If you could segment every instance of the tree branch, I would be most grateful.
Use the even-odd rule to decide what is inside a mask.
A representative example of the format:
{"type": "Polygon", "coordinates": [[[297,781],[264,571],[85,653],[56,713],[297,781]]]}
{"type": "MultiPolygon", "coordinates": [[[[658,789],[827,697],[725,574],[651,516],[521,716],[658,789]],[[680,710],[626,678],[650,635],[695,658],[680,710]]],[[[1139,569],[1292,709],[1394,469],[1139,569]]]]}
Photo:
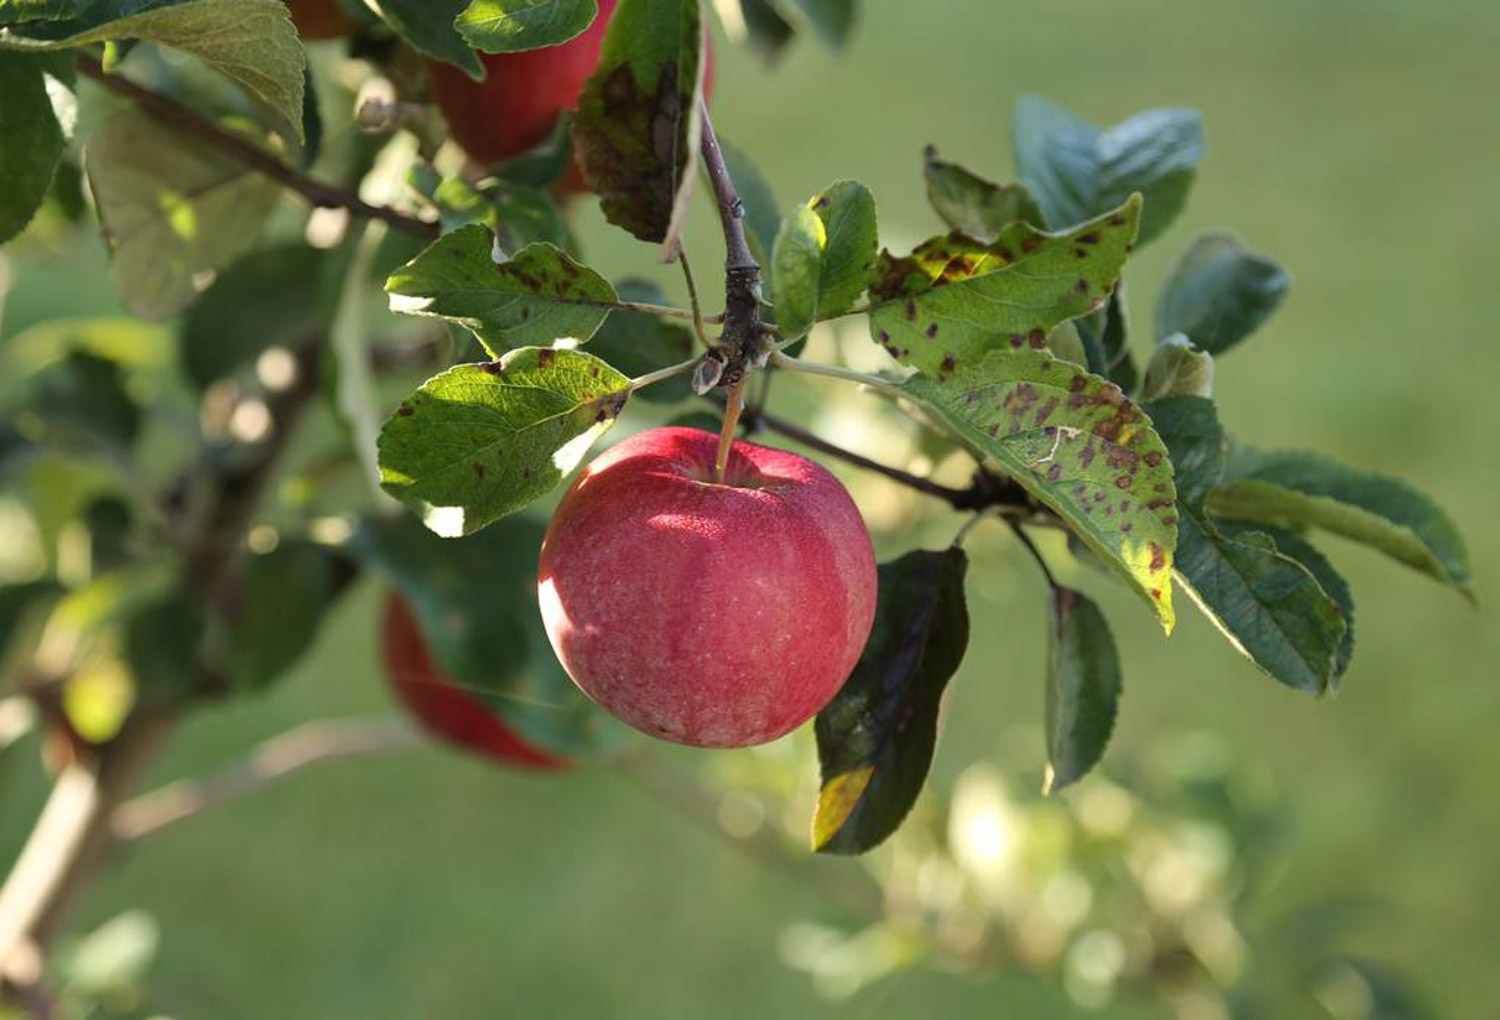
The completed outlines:
{"type": "Polygon", "coordinates": [[[332,760],[378,754],[420,746],[425,738],[405,720],[395,716],[370,719],[322,720],[302,725],[271,738],[256,747],[243,761],[205,778],[180,780],[124,803],[113,814],[110,831],[117,842],[133,842],[206,810],[260,790],[299,771],[332,760]]]}
{"type": "Polygon", "coordinates": [[[726,246],[726,298],[723,329],[716,350],[705,356],[705,364],[716,362],[694,380],[701,393],[715,385],[733,386],[743,380],[749,368],[764,364],[767,332],[761,320],[761,269],[750,249],[744,222],[744,204],[737,192],[720,147],[705,102],[699,104],[702,123],[701,151],[704,165],[715,195],[726,246]]]}
{"type": "Polygon", "coordinates": [[[204,141],[301,195],[315,207],[344,209],[358,217],[383,221],[395,229],[426,239],[437,239],[439,226],[395,210],[366,203],[356,194],[318,180],[291,167],[276,156],[243,137],[221,127],[197,112],[169,97],[144,87],[120,75],[107,73],[97,59],[81,54],[78,59],[78,71],[113,92],[132,100],[161,119],[204,141]]]}

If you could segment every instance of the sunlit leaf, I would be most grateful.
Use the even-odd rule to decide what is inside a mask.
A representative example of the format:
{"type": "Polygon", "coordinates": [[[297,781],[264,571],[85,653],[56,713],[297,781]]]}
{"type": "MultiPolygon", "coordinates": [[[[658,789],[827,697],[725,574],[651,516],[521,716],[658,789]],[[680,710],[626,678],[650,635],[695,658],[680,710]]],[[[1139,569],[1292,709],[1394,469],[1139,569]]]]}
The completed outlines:
{"type": "Polygon", "coordinates": [[[597,0],[473,0],[455,20],[458,32],[469,44],[486,53],[509,53],[559,45],[578,35],[588,28],[598,14],[597,0]]]}
{"type": "Polygon", "coordinates": [[[459,67],[475,80],[482,80],[485,75],[483,66],[469,43],[459,32],[455,19],[470,5],[471,0],[365,0],[392,29],[421,54],[459,67]]]}

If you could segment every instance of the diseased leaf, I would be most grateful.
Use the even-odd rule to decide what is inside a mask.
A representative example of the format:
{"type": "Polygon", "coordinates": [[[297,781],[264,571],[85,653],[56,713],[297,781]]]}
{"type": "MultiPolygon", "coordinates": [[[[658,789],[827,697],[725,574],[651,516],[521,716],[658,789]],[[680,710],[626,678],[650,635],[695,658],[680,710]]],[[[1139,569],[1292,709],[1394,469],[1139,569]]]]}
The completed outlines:
{"type": "Polygon", "coordinates": [[[662,261],[675,260],[679,233],[696,170],[701,133],[699,109],[704,84],[701,64],[702,32],[698,0],[620,0],[612,17],[596,71],[584,87],[572,128],[575,156],[586,181],[599,196],[606,219],[644,241],[662,243],[662,261]]]}
{"type": "Polygon", "coordinates": [[[629,379],[602,361],[581,351],[523,347],[492,363],[459,365],[427,381],[397,409],[381,431],[378,445],[382,487],[422,516],[429,529],[445,537],[471,534],[504,515],[514,513],[552,489],[575,468],[594,441],[612,426],[629,396],[629,379]]]}
{"type": "Polygon", "coordinates": [[[997,185],[974,174],[958,164],[939,160],[936,148],[928,145],[924,154],[924,175],[929,203],[948,226],[986,243],[994,241],[1005,227],[1017,222],[1024,222],[1040,229],[1047,227],[1039,207],[1023,184],[997,185]]]}
{"type": "Polygon", "coordinates": [[[931,375],[946,376],[997,349],[1044,348],[1047,334],[1060,323],[1102,308],[1118,278],[1135,233],[1141,206],[1137,195],[1115,211],[1061,234],[1046,234],[1020,222],[1007,227],[994,242],[986,245],[960,234],[935,237],[901,259],[883,251],[871,273],[871,335],[893,356],[931,375]]]}
{"type": "MultiPolygon", "coordinates": [[[[687,360],[693,353],[695,342],[694,334],[684,325],[665,321],[654,315],[635,312],[614,312],[590,342],[590,351],[626,375],[635,377],[687,360]]],[[[638,392],[641,400],[666,403],[681,401],[691,395],[688,373],[643,388],[638,392]]],[[[640,280],[625,280],[618,285],[619,297],[625,301],[649,304],[663,304],[665,298],[655,285],[640,280]]]]}
{"type": "Polygon", "coordinates": [[[1199,236],[1172,267],[1160,293],[1156,311],[1156,326],[1158,341],[1179,333],[1186,334],[1195,346],[1217,356],[1252,334],[1280,305],[1290,286],[1290,274],[1279,264],[1246,248],[1234,234],[1223,231],[1212,231],[1199,236]]]}
{"type": "Polygon", "coordinates": [[[1159,342],[1148,364],[1140,395],[1142,401],[1152,401],[1172,396],[1212,397],[1214,377],[1214,361],[1212,356],[1193,345],[1185,335],[1178,333],[1159,342]]]}
{"type": "Polygon", "coordinates": [[[577,36],[590,26],[598,14],[597,0],[473,0],[454,20],[458,33],[474,48],[487,53],[509,53],[559,45],[577,36]]]}
{"type": "Polygon", "coordinates": [[[118,40],[144,40],[195,55],[268,106],[293,127],[299,141],[303,139],[305,53],[283,0],[136,0],[130,3],[93,3],[77,9],[70,19],[50,21],[32,36],[11,36],[6,44],[36,50],[69,49],[118,40]]]}
{"type": "Polygon", "coordinates": [[[277,345],[296,347],[310,339],[312,331],[318,328],[322,310],[322,279],[328,253],[302,244],[287,244],[256,250],[233,264],[192,304],[184,318],[179,336],[180,355],[188,377],[201,389],[252,362],[266,350],[277,345]]]}
{"type": "Polygon", "coordinates": [[[1120,572],[1153,609],[1169,633],[1174,621],[1170,583],[1177,528],[1172,461],[1147,417],[1116,386],[1045,351],[994,351],[973,367],[961,369],[942,382],[918,375],[902,385],[906,394],[945,427],[1000,468],[1037,499],[1057,512],[1094,554],[1120,572]]]}
{"type": "Polygon", "coordinates": [[[872,848],[894,833],[911,809],[925,781],[933,756],[940,704],[946,685],[961,663],[967,646],[969,623],[964,594],[967,557],[956,547],[941,551],[916,550],[879,567],[879,593],[873,630],[863,653],[847,683],[816,718],[815,727],[823,784],[813,822],[813,846],[820,853],[859,854],[872,848]]]}
{"type": "Polygon", "coordinates": [[[1275,679],[1296,689],[1320,693],[1328,688],[1336,674],[1346,626],[1340,610],[1307,567],[1279,553],[1271,536],[1258,532],[1244,532],[1231,537],[1222,533],[1203,508],[1201,500],[1223,475],[1225,440],[1210,401],[1194,397],[1172,397],[1147,405],[1146,410],[1170,450],[1178,479],[1179,542],[1176,561],[1178,580],[1234,647],[1275,679]]]}
{"type": "Polygon", "coordinates": [[[454,539],[437,538],[409,517],[365,519],[356,530],[349,546],[365,567],[395,586],[420,623],[422,635],[435,662],[452,683],[506,723],[535,748],[571,758],[618,749],[624,730],[580,691],[558,663],[542,627],[537,601],[536,564],[545,526],[527,517],[513,517],[497,522],[480,534],[454,539]]]}
{"type": "Polygon", "coordinates": [[[471,0],[365,0],[392,29],[421,54],[457,66],[477,82],[486,76],[483,66],[467,40],[460,33],[455,19],[470,5],[471,0]]]}
{"type": "Polygon", "coordinates": [[[1230,461],[1226,482],[1207,495],[1208,511],[1224,518],[1257,521],[1290,528],[1318,527],[1369,546],[1472,597],[1470,564],[1463,538],[1447,515],[1429,498],[1400,480],[1352,468],[1315,453],[1294,451],[1267,453],[1237,447],[1230,461]]]}
{"type": "Polygon", "coordinates": [[[280,186],[206,142],[177,131],[135,108],[116,113],[86,147],[86,169],[106,237],[112,248],[110,273],[127,307],[140,318],[165,321],[188,305],[197,293],[194,277],[206,271],[223,267],[254,246],[262,225],[279,200],[280,186]]]}
{"type": "Polygon", "coordinates": [[[65,139],[48,93],[46,67],[42,60],[29,55],[0,51],[0,95],[5,99],[0,105],[0,245],[23,231],[45,199],[64,149],[65,139]]]}
{"type": "Polygon", "coordinates": [[[1055,793],[1080,779],[1098,764],[1113,730],[1121,688],[1121,674],[1115,643],[1107,622],[1097,605],[1078,591],[1055,587],[1050,593],[1050,640],[1046,706],[1048,760],[1043,793],[1055,793]]]}
{"type": "Polygon", "coordinates": [[[532,243],[501,264],[493,258],[493,235],[477,223],[446,234],[390,276],[386,284],[393,311],[443,318],[469,328],[493,356],[516,347],[549,343],[565,337],[587,342],[610,312],[607,306],[618,300],[614,290],[604,278],[548,243],[532,243]]]}
{"type": "Polygon", "coordinates": [[[241,690],[264,690],[287,673],[313,645],[326,612],[330,609],[339,588],[339,566],[329,549],[309,541],[296,540],[283,542],[266,555],[251,554],[245,566],[226,637],[224,657],[233,684],[241,690]]]}
{"type": "Polygon", "coordinates": [[[1201,116],[1195,109],[1152,108],[1104,131],[1041,98],[1027,96],[1019,100],[1013,122],[1013,140],[1019,177],[1038,201],[1050,227],[1058,229],[1096,217],[1139,191],[1146,199],[1137,243],[1146,244],[1166,229],[1182,209],[1204,151],[1201,116]]]}

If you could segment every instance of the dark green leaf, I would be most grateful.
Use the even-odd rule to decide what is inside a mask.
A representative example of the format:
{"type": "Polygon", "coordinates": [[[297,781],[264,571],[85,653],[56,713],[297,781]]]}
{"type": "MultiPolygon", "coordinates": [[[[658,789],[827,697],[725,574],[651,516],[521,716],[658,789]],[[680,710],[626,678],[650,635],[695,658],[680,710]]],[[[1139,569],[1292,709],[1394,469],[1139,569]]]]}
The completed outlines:
{"type": "Polygon", "coordinates": [[[895,357],[931,375],[945,376],[996,349],[1041,348],[1056,325],[1103,307],[1118,278],[1137,227],[1141,204],[1136,195],[1115,211],[1064,233],[1046,234],[1022,223],[1011,224],[994,242],[986,245],[956,233],[933,238],[902,259],[883,252],[872,271],[870,323],[873,337],[895,357]]]}
{"type": "Polygon", "coordinates": [[[263,223],[280,198],[280,186],[209,143],[185,134],[132,107],[113,116],[86,149],[86,169],[102,223],[112,247],[110,273],[126,305],[139,317],[156,321],[166,320],[190,304],[196,294],[195,277],[204,271],[222,268],[253,247],[263,223]]]}
{"type": "Polygon", "coordinates": [[[469,44],[485,53],[509,53],[559,45],[575,37],[588,28],[598,14],[597,0],[473,0],[457,17],[455,23],[458,31],[469,44]]]}
{"type": "Polygon", "coordinates": [[[493,235],[482,226],[472,224],[444,236],[390,276],[386,284],[393,311],[443,318],[463,325],[477,336],[492,355],[526,345],[547,344],[563,337],[586,342],[609,314],[608,306],[618,300],[614,290],[600,274],[578,263],[551,244],[533,243],[500,264],[493,257],[493,235]]]}
{"type": "Polygon", "coordinates": [[[385,22],[417,51],[427,56],[457,66],[475,80],[481,80],[486,76],[483,66],[469,44],[459,32],[455,19],[470,5],[470,0],[368,0],[385,22]]]}
{"type": "Polygon", "coordinates": [[[493,167],[492,172],[505,181],[538,189],[546,189],[563,176],[573,164],[571,134],[572,112],[565,110],[557,116],[547,137],[528,150],[493,167]]]}
{"type": "Polygon", "coordinates": [[[1128,345],[1129,325],[1125,297],[1126,284],[1122,278],[1117,284],[1105,306],[1074,321],[1089,356],[1089,371],[1108,378],[1128,394],[1136,392],[1139,381],[1139,375],[1128,345]]]}
{"type": "Polygon", "coordinates": [[[1121,673],[1114,641],[1107,622],[1097,605],[1079,592],[1065,588],[1053,588],[1050,597],[1050,631],[1048,679],[1046,700],[1048,763],[1043,792],[1052,793],[1069,786],[1092,770],[1100,761],[1114,727],[1121,688],[1121,673]]]}
{"type": "Polygon", "coordinates": [[[771,0],[738,0],[738,5],[751,45],[760,50],[767,59],[774,59],[795,35],[795,28],[779,14],[771,0]]]}
{"type": "Polygon", "coordinates": [[[856,10],[856,0],[783,0],[782,10],[790,9],[811,25],[813,29],[827,45],[837,49],[846,42],[853,26],[856,10]]]}
{"type": "Polygon", "coordinates": [[[986,243],[994,241],[1007,226],[1020,221],[1044,229],[1046,224],[1034,199],[1024,186],[1019,184],[997,185],[974,174],[960,165],[940,160],[934,146],[927,146],[924,155],[924,176],[929,202],[942,220],[950,227],[986,243]]]}
{"type": "MultiPolygon", "coordinates": [[[[632,312],[615,312],[601,328],[590,344],[590,351],[627,376],[635,377],[687,360],[694,351],[694,335],[686,326],[665,321],[654,315],[632,312]]],[[[666,403],[681,401],[691,395],[688,373],[642,388],[639,392],[640,399],[666,403]]],[[[662,304],[665,298],[655,285],[641,280],[625,280],[618,285],[619,297],[625,301],[649,304],[662,304]]]]}
{"type": "Polygon", "coordinates": [[[124,622],[124,656],[134,679],[137,703],[155,706],[175,705],[196,693],[201,684],[199,657],[205,629],[205,621],[200,608],[175,596],[170,596],[132,607],[124,622]]]}
{"type": "Polygon", "coordinates": [[[517,253],[530,244],[540,241],[566,251],[571,242],[567,226],[555,201],[542,189],[495,177],[476,184],[457,177],[442,181],[433,191],[432,197],[442,210],[442,223],[445,230],[457,230],[469,224],[481,224],[493,231],[497,248],[507,256],[517,253]]]}
{"type": "Polygon", "coordinates": [[[268,554],[248,556],[226,637],[225,660],[233,684],[243,690],[264,690],[283,675],[313,646],[324,616],[339,590],[338,565],[329,549],[311,542],[295,540],[282,543],[268,554]]]}
{"type": "Polygon", "coordinates": [[[1199,237],[1174,264],[1161,291],[1155,314],[1158,341],[1177,333],[1186,334],[1197,347],[1218,356],[1253,333],[1280,305],[1290,286],[1290,274],[1277,263],[1246,248],[1232,233],[1214,230],[1199,237]]]}
{"type": "Polygon", "coordinates": [[[53,431],[68,441],[94,442],[123,447],[132,444],[139,430],[141,410],[126,391],[120,367],[116,362],[76,349],[41,372],[34,381],[28,407],[53,431]]]}
{"type": "Polygon", "coordinates": [[[35,50],[68,49],[121,40],[143,40],[191,53],[259,99],[293,127],[299,140],[303,134],[305,52],[282,0],[133,0],[127,3],[95,2],[79,9],[74,18],[50,22],[34,37],[10,36],[9,44],[35,50]]]}
{"type": "Polygon", "coordinates": [[[383,488],[423,515],[429,529],[446,537],[470,534],[501,517],[517,511],[555,487],[578,464],[593,442],[611,427],[629,396],[629,379],[597,358],[579,351],[523,347],[492,363],[457,366],[425,382],[389,419],[379,435],[379,461],[383,488]]]}
{"type": "Polygon", "coordinates": [[[1315,453],[1293,451],[1266,453],[1238,447],[1232,456],[1226,483],[1208,495],[1207,508],[1217,516],[1289,527],[1315,526],[1367,545],[1419,571],[1459,589],[1472,598],[1471,571],[1463,538],[1449,517],[1426,496],[1400,480],[1352,468],[1315,453]]]}
{"type": "Polygon", "coordinates": [[[540,749],[568,756],[595,753],[617,745],[622,731],[577,688],[558,663],[541,625],[537,599],[537,558],[544,531],[542,524],[524,517],[510,517],[475,535],[460,539],[438,539],[409,518],[366,520],[357,531],[350,547],[369,567],[394,583],[417,618],[437,665],[460,687],[540,749]]]}
{"type": "Polygon", "coordinates": [[[1340,610],[1307,567],[1279,553],[1271,536],[1251,531],[1230,537],[1221,532],[1203,509],[1200,498],[1218,482],[1223,470],[1225,441],[1209,400],[1178,396],[1151,404],[1146,409],[1169,448],[1177,472],[1179,535],[1176,563],[1179,581],[1187,587],[1197,603],[1233,645],[1273,678],[1296,689],[1322,693],[1334,678],[1346,626],[1340,610]]]}
{"type": "Polygon", "coordinates": [[[933,757],[940,704],[947,683],[963,660],[970,628],[963,590],[968,559],[957,547],[938,552],[917,550],[880,566],[878,603],[872,633],[855,670],[838,694],[817,716],[815,728],[823,781],[813,823],[813,846],[820,853],[859,854],[872,848],[894,833],[911,809],[925,781],[933,757]]]}
{"type": "Polygon", "coordinates": [[[1162,442],[1141,410],[1114,385],[1044,351],[994,351],[982,361],[941,382],[918,375],[904,384],[904,392],[943,426],[996,465],[1042,503],[1053,509],[1094,553],[1120,573],[1153,609],[1169,633],[1174,621],[1170,584],[1176,535],[1173,470],[1162,442]]]}
{"type": "Polygon", "coordinates": [[[319,325],[323,311],[322,280],[328,253],[301,244],[289,243],[254,251],[233,264],[193,303],[183,321],[179,336],[181,358],[187,375],[201,389],[251,363],[271,346],[300,346],[319,325]]]}
{"type": "Polygon", "coordinates": [[[63,152],[65,139],[47,91],[44,61],[29,55],[0,51],[0,95],[5,99],[0,105],[0,245],[24,230],[44,199],[63,152]]]}
{"type": "Polygon", "coordinates": [[[1087,220],[1119,205],[1135,191],[1145,196],[1138,242],[1143,245],[1159,235],[1179,215],[1204,152],[1201,116],[1196,110],[1168,108],[1147,110],[1105,131],[1038,97],[1024,97],[1019,101],[1013,123],[1013,140],[1019,177],[1039,202],[1050,227],[1060,228],[1087,220]]]}
{"type": "Polygon", "coordinates": [[[675,259],[678,237],[696,169],[701,131],[699,108],[702,95],[701,51],[702,37],[698,0],[620,0],[610,21],[597,69],[584,87],[572,129],[576,160],[591,189],[600,196],[605,217],[643,241],[662,242],[664,262],[675,259]]]}

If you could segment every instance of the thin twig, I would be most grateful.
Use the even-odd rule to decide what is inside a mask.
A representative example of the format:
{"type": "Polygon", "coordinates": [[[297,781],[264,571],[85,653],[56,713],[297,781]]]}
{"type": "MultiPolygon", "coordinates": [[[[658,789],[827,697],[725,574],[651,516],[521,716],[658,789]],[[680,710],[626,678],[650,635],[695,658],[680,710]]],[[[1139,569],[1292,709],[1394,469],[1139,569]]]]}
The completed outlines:
{"type": "Polygon", "coordinates": [[[405,720],[393,716],[368,719],[323,720],[305,724],[270,738],[254,749],[243,761],[205,778],[180,780],[122,804],[113,814],[110,831],[117,842],[132,842],[155,833],[168,826],[245,795],[252,794],[299,771],[333,760],[374,755],[421,746],[426,739],[405,720]]]}
{"type": "Polygon", "coordinates": [[[677,260],[681,267],[688,293],[691,311],[691,318],[697,338],[704,349],[711,349],[712,345],[707,336],[704,326],[705,321],[693,271],[684,245],[679,243],[677,260]]]}
{"type": "Polygon", "coordinates": [[[1009,524],[1017,538],[1036,562],[1050,587],[1055,590],[1061,587],[1058,583],[1038,548],[1019,522],[1011,520],[1009,524]]]}
{"type": "Polygon", "coordinates": [[[78,71],[109,90],[132,100],[158,117],[222,151],[301,195],[315,207],[345,209],[355,216],[383,221],[393,228],[422,238],[435,239],[439,234],[439,226],[387,207],[371,205],[352,192],[315,179],[297,170],[242,136],[227,130],[197,112],[169,97],[140,85],[123,76],[106,72],[98,60],[81,54],[78,59],[78,71]]]}
{"type": "Polygon", "coordinates": [[[777,350],[770,354],[770,363],[779,369],[837,379],[866,386],[894,396],[901,396],[904,392],[897,381],[832,365],[792,358],[777,350]]]}

